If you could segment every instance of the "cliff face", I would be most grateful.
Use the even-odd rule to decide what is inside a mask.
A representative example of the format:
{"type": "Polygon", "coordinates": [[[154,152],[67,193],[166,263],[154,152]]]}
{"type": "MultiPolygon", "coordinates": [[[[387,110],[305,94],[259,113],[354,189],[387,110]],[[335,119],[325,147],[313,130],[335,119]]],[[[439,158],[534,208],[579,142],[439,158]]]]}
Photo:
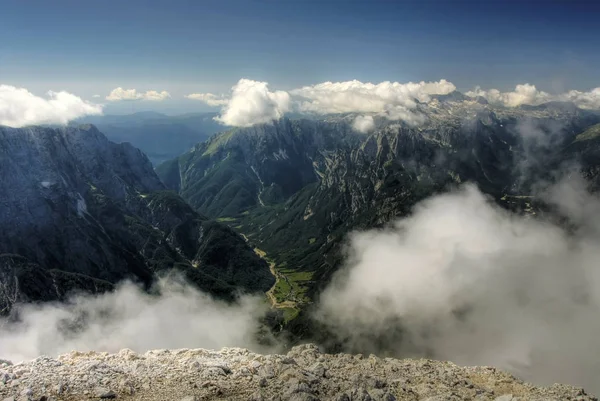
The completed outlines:
{"type": "Polygon", "coordinates": [[[62,299],[72,290],[104,291],[120,280],[128,278],[149,286],[157,273],[175,268],[183,272],[203,289],[222,296],[229,296],[237,285],[248,291],[266,291],[273,281],[266,264],[232,230],[195,213],[178,195],[166,191],[145,155],[129,144],[116,144],[109,141],[94,127],[90,125],[60,129],[35,127],[19,129],[0,127],[0,263],[1,268],[0,309],[5,312],[17,301],[62,299]]]}
{"type": "Polygon", "coordinates": [[[0,396],[7,400],[62,400],[105,399],[182,401],[207,400],[303,400],[307,401],[326,400],[412,400],[452,400],[507,401],[598,400],[581,389],[557,384],[546,388],[532,386],[492,367],[460,367],[451,363],[427,360],[401,360],[344,354],[330,355],[320,353],[316,346],[303,345],[294,348],[286,355],[262,355],[238,348],[225,348],[218,352],[201,349],[161,350],[138,354],[130,350],[124,350],[116,354],[75,352],[56,358],[42,357],[30,362],[13,365],[0,362],[0,396]]]}

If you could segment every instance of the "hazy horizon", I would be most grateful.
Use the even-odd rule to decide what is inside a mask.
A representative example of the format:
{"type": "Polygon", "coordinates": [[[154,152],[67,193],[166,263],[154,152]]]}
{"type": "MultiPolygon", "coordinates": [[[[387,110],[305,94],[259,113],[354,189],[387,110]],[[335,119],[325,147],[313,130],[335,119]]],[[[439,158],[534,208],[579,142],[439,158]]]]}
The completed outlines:
{"type": "Polygon", "coordinates": [[[479,86],[486,90],[513,91],[518,84],[532,84],[540,91],[555,95],[573,90],[587,92],[599,86],[596,70],[600,56],[595,50],[600,34],[594,27],[599,6],[586,1],[521,2],[505,1],[477,2],[473,1],[445,2],[434,1],[370,2],[308,1],[292,2],[231,0],[190,2],[179,0],[168,2],[135,0],[126,2],[108,1],[95,4],[64,0],[52,3],[37,0],[30,2],[5,1],[0,21],[0,84],[23,88],[42,98],[49,91],[70,93],[92,103],[104,103],[104,114],[121,114],[144,110],[174,113],[219,110],[216,106],[184,98],[191,94],[227,95],[241,78],[268,83],[270,89],[288,92],[320,83],[357,81],[376,84],[384,82],[436,82],[443,79],[453,83],[462,93],[479,86]],[[130,92],[114,93],[119,88],[130,92]]]}

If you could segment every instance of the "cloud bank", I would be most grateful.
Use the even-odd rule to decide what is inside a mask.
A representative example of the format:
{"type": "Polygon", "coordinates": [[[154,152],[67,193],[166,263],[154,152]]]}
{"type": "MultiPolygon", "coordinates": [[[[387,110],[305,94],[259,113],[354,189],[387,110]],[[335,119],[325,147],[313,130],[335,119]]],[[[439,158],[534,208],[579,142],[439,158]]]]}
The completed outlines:
{"type": "Polygon", "coordinates": [[[169,92],[165,91],[157,92],[159,91],[152,90],[144,92],[139,92],[135,89],[124,89],[119,87],[112,90],[108,96],[107,95],[105,99],[113,102],[120,101],[147,100],[150,101],[162,101],[172,97],[169,92]]]}
{"type": "Polygon", "coordinates": [[[44,124],[66,124],[71,120],[88,115],[98,115],[102,114],[102,106],[90,103],[83,100],[79,97],[64,91],[56,92],[49,91],[46,98],[39,97],[33,94],[26,89],[7,85],[0,85],[0,125],[8,126],[17,128],[29,125],[44,124]]]}
{"type": "Polygon", "coordinates": [[[542,91],[538,91],[534,85],[526,84],[521,84],[516,86],[515,90],[511,92],[505,92],[503,93],[496,89],[491,89],[488,91],[482,90],[479,86],[474,89],[475,90],[464,93],[468,96],[473,97],[483,97],[490,103],[510,107],[516,107],[524,104],[533,105],[543,103],[551,100],[551,96],[547,93],[542,91]]]}
{"type": "Polygon", "coordinates": [[[415,100],[422,102],[428,102],[433,94],[448,94],[456,89],[453,84],[445,80],[433,82],[408,83],[404,84],[386,81],[378,84],[365,83],[355,80],[343,82],[327,82],[311,86],[306,86],[290,92],[295,95],[305,99],[300,105],[301,110],[321,114],[359,112],[374,113],[384,113],[387,106],[400,106],[411,109],[417,106],[415,100]]]}
{"type": "Polygon", "coordinates": [[[476,97],[482,97],[492,104],[508,107],[517,107],[521,105],[537,105],[551,101],[555,101],[572,102],[577,106],[584,109],[600,109],[600,88],[595,88],[587,92],[572,90],[565,93],[553,95],[537,89],[534,85],[528,84],[521,84],[516,86],[515,90],[510,92],[501,92],[497,89],[483,90],[478,86],[473,90],[465,93],[467,96],[476,97]]]}
{"type": "Polygon", "coordinates": [[[257,318],[264,312],[264,305],[259,298],[243,297],[238,304],[231,305],[214,299],[181,281],[171,279],[159,281],[157,289],[161,295],[150,295],[131,283],[123,283],[115,292],[98,295],[81,295],[64,304],[25,305],[19,312],[21,323],[10,323],[0,320],[0,358],[16,361],[29,360],[42,355],[54,356],[74,350],[117,352],[125,347],[141,353],[151,349],[176,348],[198,348],[219,349],[226,346],[238,346],[260,349],[256,341],[257,318]]]}
{"type": "Polygon", "coordinates": [[[591,90],[587,92],[572,90],[561,96],[561,100],[570,101],[576,104],[578,107],[586,109],[600,109],[600,87],[591,90]]]}
{"type": "MultiPolygon", "coordinates": [[[[311,86],[307,86],[287,92],[283,91],[269,91],[267,83],[242,78],[232,89],[232,95],[229,99],[209,93],[195,93],[184,96],[187,98],[201,101],[210,106],[223,106],[221,115],[217,120],[227,125],[244,127],[262,123],[266,123],[279,118],[291,110],[320,114],[353,113],[370,113],[382,115],[391,119],[399,119],[415,125],[422,123],[425,119],[418,113],[414,112],[418,102],[428,102],[434,94],[447,94],[455,90],[455,86],[448,81],[411,83],[385,82],[379,84],[365,83],[359,81],[335,82],[327,82],[311,86]]],[[[366,117],[359,121],[369,121],[366,117]]],[[[363,125],[360,129],[368,129],[363,125]]]]}
{"type": "MultiPolygon", "coordinates": [[[[419,103],[425,106],[437,95],[447,95],[457,90],[454,84],[444,79],[434,82],[403,83],[386,81],[377,84],[361,82],[357,80],[341,82],[327,82],[306,86],[288,91],[270,91],[267,83],[242,78],[232,89],[231,97],[221,96],[210,93],[194,93],[184,96],[189,99],[201,101],[212,107],[222,107],[221,116],[216,119],[225,125],[244,127],[262,123],[267,123],[282,116],[289,111],[322,115],[352,113],[361,114],[356,119],[353,125],[356,130],[367,133],[371,129],[368,118],[379,116],[395,121],[402,121],[413,126],[421,125],[427,121],[426,115],[419,110],[419,103]]],[[[536,105],[551,101],[567,101],[575,103],[578,107],[590,109],[600,109],[600,87],[587,92],[571,91],[562,94],[554,95],[539,90],[533,85],[527,83],[517,85],[514,91],[502,92],[496,89],[485,90],[478,86],[474,90],[466,92],[467,97],[484,97],[490,104],[507,107],[517,107],[523,105],[536,105]]]]}
{"type": "Polygon", "coordinates": [[[327,82],[311,86],[307,86],[291,91],[292,94],[302,99],[299,103],[299,111],[321,114],[344,113],[373,113],[381,115],[393,120],[402,120],[410,124],[417,125],[423,121],[422,115],[414,111],[417,106],[417,101],[425,103],[430,101],[432,95],[443,95],[453,92],[456,88],[452,83],[443,79],[437,82],[402,83],[386,81],[378,84],[364,83],[356,80],[343,82],[327,82]]]}
{"type": "Polygon", "coordinates": [[[586,191],[581,180],[570,179],[544,192],[545,199],[580,228],[572,232],[548,221],[515,215],[496,206],[474,186],[467,185],[456,191],[430,198],[417,205],[413,214],[384,229],[355,233],[351,239],[347,266],[338,274],[322,296],[319,317],[352,348],[361,352],[387,352],[401,356],[425,356],[467,365],[490,365],[509,370],[528,380],[544,384],[567,382],[598,391],[597,375],[600,369],[596,350],[600,349],[600,270],[597,265],[600,258],[600,200],[586,191]]]}

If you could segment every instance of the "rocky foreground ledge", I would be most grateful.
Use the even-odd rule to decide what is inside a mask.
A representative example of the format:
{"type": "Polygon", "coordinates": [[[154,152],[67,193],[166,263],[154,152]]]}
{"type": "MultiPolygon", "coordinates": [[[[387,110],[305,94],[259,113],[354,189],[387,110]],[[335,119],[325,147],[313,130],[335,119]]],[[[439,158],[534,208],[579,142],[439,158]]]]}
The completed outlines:
{"type": "Polygon", "coordinates": [[[130,350],[124,350],[116,354],[90,352],[86,353],[76,352],[60,356],[56,359],[42,357],[30,362],[13,365],[6,363],[0,364],[0,401],[31,401],[106,399],[185,401],[210,400],[288,400],[299,401],[330,400],[349,401],[386,400],[425,400],[429,401],[470,400],[519,401],[526,400],[598,400],[581,389],[563,385],[541,388],[525,383],[508,374],[491,367],[460,367],[451,363],[426,360],[402,360],[342,354],[332,355],[320,353],[315,345],[304,345],[293,348],[287,355],[262,355],[238,348],[225,348],[218,352],[203,349],[161,350],[138,354],[130,350]]]}

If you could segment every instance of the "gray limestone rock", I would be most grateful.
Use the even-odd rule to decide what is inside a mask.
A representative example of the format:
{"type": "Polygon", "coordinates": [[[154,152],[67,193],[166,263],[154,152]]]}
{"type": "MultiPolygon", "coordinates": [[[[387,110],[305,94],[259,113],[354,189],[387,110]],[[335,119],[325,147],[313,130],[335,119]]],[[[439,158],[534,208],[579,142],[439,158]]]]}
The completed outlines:
{"type": "Polygon", "coordinates": [[[502,371],[485,367],[461,367],[448,362],[405,359],[401,360],[391,359],[356,358],[343,354],[320,354],[316,355],[328,369],[329,377],[311,383],[302,378],[303,372],[308,372],[315,362],[296,356],[297,366],[280,356],[266,356],[264,360],[257,354],[237,348],[225,348],[220,351],[198,350],[152,351],[132,357],[130,350],[114,354],[88,352],[84,354],[75,352],[55,358],[44,358],[3,369],[8,377],[16,377],[16,372],[25,370],[30,372],[27,381],[10,379],[14,386],[0,386],[0,400],[9,399],[17,400],[24,396],[36,401],[43,397],[68,400],[77,400],[90,397],[109,399],[114,397],[132,400],[177,400],[184,401],[225,399],[234,401],[263,400],[285,400],[392,401],[396,400],[459,401],[475,400],[482,401],[560,400],[597,401],[596,397],[589,395],[581,389],[563,385],[539,387],[524,382],[502,371]],[[273,378],[235,374],[243,369],[250,369],[259,360],[269,361],[265,366],[273,366],[273,378]],[[215,375],[208,369],[181,369],[194,360],[201,366],[227,366],[233,373],[215,375]],[[136,389],[133,394],[121,393],[123,383],[136,389]],[[90,386],[90,378],[101,385],[97,387],[90,386]],[[511,394],[506,394],[506,388],[511,388],[511,394]],[[148,368],[140,370],[141,363],[148,368]]]}

